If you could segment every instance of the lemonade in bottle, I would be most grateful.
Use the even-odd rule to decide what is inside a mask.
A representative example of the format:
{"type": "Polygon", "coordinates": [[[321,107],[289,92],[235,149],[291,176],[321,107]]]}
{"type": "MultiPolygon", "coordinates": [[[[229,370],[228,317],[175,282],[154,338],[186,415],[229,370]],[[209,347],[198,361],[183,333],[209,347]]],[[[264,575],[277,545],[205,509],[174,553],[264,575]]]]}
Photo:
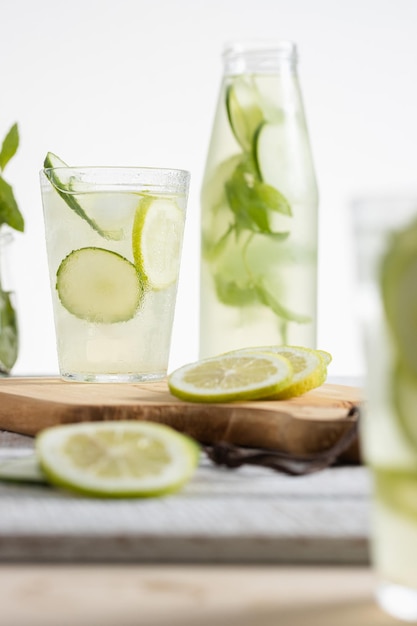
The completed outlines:
{"type": "Polygon", "coordinates": [[[201,191],[201,206],[200,356],[205,357],[222,352],[253,345],[288,344],[315,347],[316,335],[318,193],[304,112],[296,68],[296,48],[290,41],[277,44],[230,45],[224,51],[224,71],[201,191]]]}

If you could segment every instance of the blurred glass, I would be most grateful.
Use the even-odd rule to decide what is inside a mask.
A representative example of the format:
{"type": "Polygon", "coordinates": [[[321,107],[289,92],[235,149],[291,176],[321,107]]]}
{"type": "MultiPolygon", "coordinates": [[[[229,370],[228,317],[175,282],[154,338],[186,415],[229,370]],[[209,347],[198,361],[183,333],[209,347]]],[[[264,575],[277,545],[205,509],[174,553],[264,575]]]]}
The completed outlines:
{"type": "Polygon", "coordinates": [[[371,471],[373,482],[371,545],[372,559],[377,578],[376,598],[381,607],[392,616],[405,621],[417,621],[417,195],[413,197],[373,197],[359,199],[352,203],[352,217],[357,267],[358,288],[356,293],[358,316],[361,323],[366,371],[366,400],[361,427],[361,442],[364,458],[371,471]]]}

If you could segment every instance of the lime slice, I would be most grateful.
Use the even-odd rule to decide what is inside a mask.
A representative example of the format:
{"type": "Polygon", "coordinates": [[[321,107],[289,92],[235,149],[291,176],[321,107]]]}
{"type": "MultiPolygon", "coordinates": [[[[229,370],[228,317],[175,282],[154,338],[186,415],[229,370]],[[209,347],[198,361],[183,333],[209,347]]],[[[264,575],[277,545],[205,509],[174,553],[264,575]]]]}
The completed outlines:
{"type": "Polygon", "coordinates": [[[147,422],[124,421],[90,422],[52,427],[41,432],[37,437],[35,443],[36,449],[42,469],[51,483],[93,496],[116,497],[154,496],[176,491],[191,477],[198,463],[199,447],[193,440],[164,425],[147,422]]]}
{"type": "Polygon", "coordinates": [[[327,367],[332,361],[332,356],[329,352],[322,350],[320,350],[316,349],[315,351],[323,360],[326,366],[327,367]]]}
{"type": "Polygon", "coordinates": [[[164,289],[177,281],[179,271],[185,215],[173,199],[149,196],[145,196],[141,201],[136,212],[133,228],[132,238],[133,252],[136,265],[146,286],[156,290],[164,289]]]}
{"type": "Polygon", "coordinates": [[[279,355],[248,352],[244,354],[226,354],[185,365],[171,373],[168,378],[169,389],[173,395],[189,401],[208,402],[222,402],[238,400],[247,400],[263,398],[277,393],[291,383],[293,373],[291,363],[286,359],[279,355]]]}
{"type": "Polygon", "coordinates": [[[322,385],[326,381],[327,375],[327,359],[332,357],[329,353],[298,346],[278,345],[263,346],[246,348],[233,352],[233,354],[243,354],[256,351],[262,354],[270,353],[282,356],[291,363],[293,371],[293,377],[291,383],[283,389],[273,394],[270,399],[286,399],[298,396],[303,394],[322,385]]]}
{"type": "Polygon", "coordinates": [[[260,105],[259,98],[256,88],[250,77],[244,76],[237,76],[228,88],[226,92],[226,107],[230,126],[235,137],[238,142],[245,151],[252,151],[253,138],[256,130],[263,121],[263,113],[260,105]]]}
{"type": "Polygon", "coordinates": [[[124,257],[116,253],[105,249],[93,247],[86,247],[71,252],[61,263],[58,269],[56,287],[62,305],[71,313],[77,317],[95,323],[111,323],[127,321],[133,318],[142,300],[143,294],[143,286],[135,266],[124,257]]]}

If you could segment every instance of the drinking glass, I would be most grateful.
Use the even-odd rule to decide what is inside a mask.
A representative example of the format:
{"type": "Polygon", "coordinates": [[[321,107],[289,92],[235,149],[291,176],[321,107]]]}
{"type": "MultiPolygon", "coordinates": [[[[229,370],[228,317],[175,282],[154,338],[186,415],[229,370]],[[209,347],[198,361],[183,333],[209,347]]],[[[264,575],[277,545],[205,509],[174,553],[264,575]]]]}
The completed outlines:
{"type": "Polygon", "coordinates": [[[373,490],[371,537],[371,555],[377,578],[376,598],[380,606],[389,614],[405,621],[417,622],[417,195],[413,197],[375,197],[359,199],[353,203],[353,226],[357,264],[358,288],[357,294],[358,316],[362,326],[366,376],[364,415],[361,426],[361,441],[364,458],[371,471],[373,490]]]}
{"type": "Polygon", "coordinates": [[[190,174],[182,170],[145,168],[101,167],[58,167],[44,169],[40,173],[46,241],[60,372],[63,379],[90,382],[128,382],[157,380],[166,376],[176,296],[190,174]]]}

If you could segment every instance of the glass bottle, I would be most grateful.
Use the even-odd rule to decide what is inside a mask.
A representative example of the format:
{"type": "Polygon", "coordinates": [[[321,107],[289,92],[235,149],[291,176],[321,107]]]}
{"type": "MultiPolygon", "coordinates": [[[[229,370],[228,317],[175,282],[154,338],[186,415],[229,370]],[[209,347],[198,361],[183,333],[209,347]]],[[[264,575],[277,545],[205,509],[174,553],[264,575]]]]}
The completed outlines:
{"type": "Polygon", "coordinates": [[[227,351],[256,345],[283,344],[299,345],[315,348],[316,339],[318,193],[297,70],[296,46],[291,42],[249,44],[234,44],[226,47],[223,55],[224,71],[201,190],[201,206],[200,358],[227,351]]]}

